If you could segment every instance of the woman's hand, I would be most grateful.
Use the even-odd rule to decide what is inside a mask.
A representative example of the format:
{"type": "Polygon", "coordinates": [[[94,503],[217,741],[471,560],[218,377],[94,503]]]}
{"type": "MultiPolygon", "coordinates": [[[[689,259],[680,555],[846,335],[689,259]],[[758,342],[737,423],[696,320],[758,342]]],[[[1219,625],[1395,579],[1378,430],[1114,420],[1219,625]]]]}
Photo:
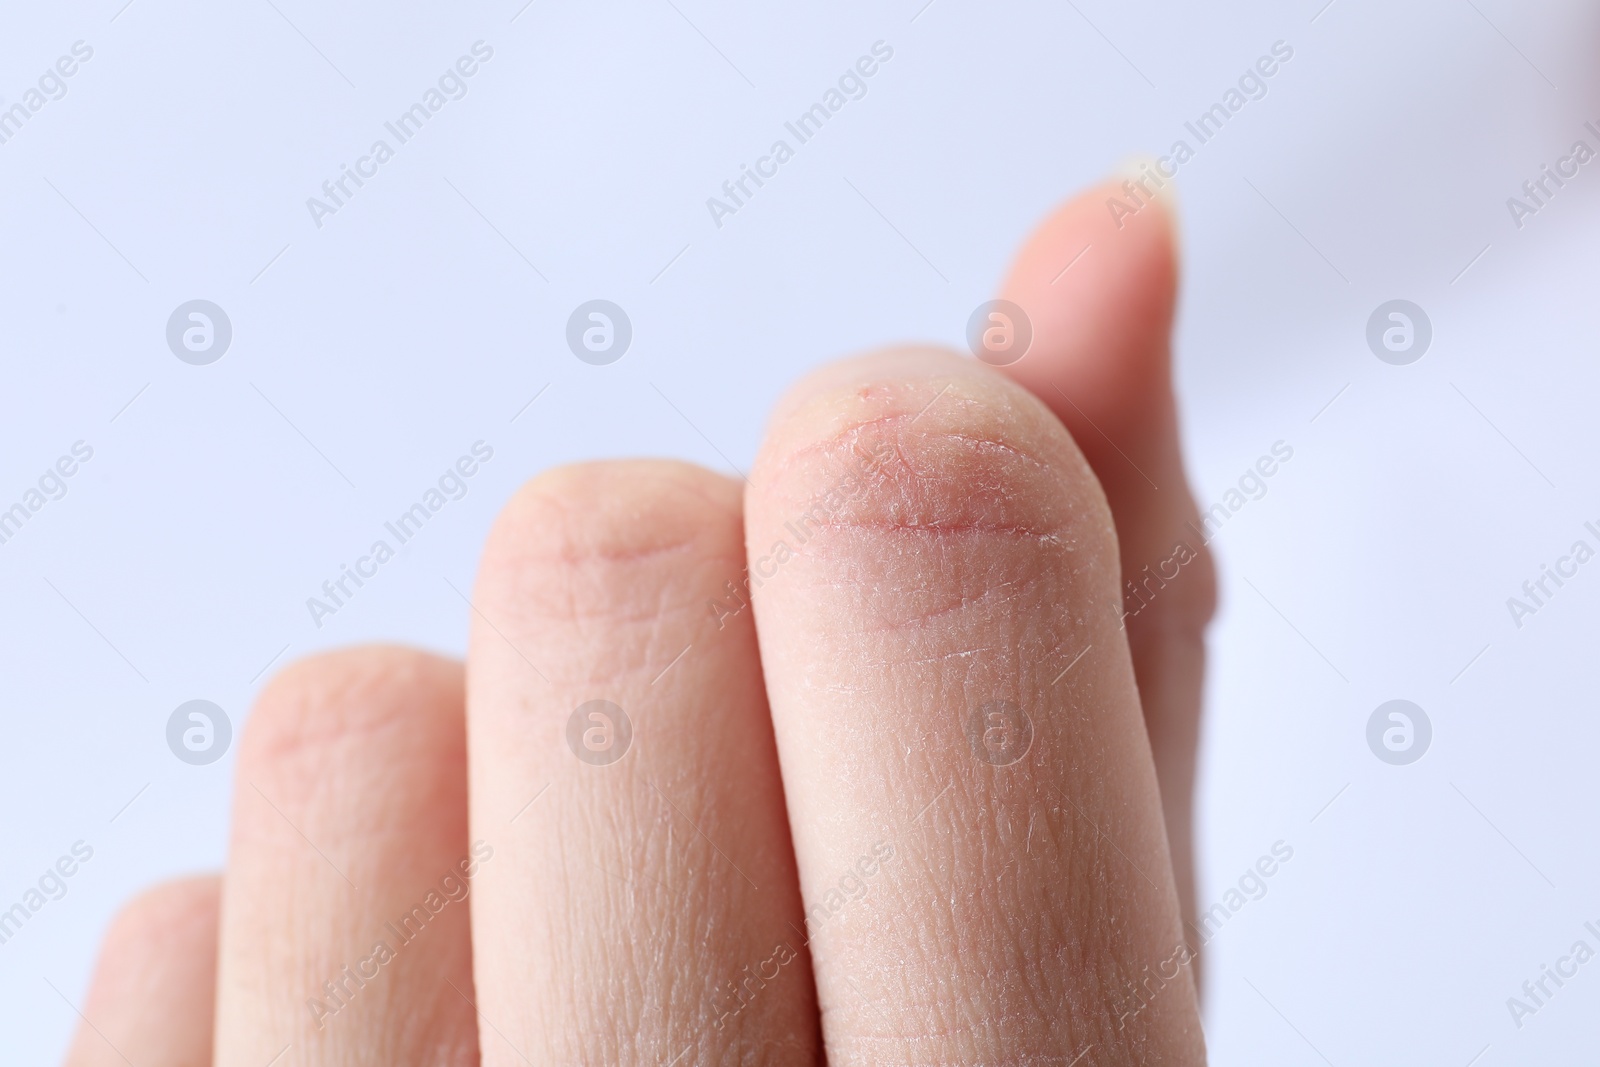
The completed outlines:
{"type": "Polygon", "coordinates": [[[224,877],[164,885],[131,904],[111,930],[69,1064],[251,1067],[521,1064],[1148,1065],[1204,1062],[1195,987],[1190,805],[1206,623],[1215,585],[1180,460],[1167,352],[1176,278],[1170,214],[1159,201],[1114,221],[1102,187],[1064,207],[1026,245],[1003,292],[1032,327],[1026,355],[998,347],[985,361],[914,347],[847,361],[811,375],[780,403],[747,483],[674,461],[598,462],[539,475],[505,507],[482,555],[466,665],[402,648],[361,648],[314,657],[287,669],[263,693],[240,743],[230,860],[224,877]]]}

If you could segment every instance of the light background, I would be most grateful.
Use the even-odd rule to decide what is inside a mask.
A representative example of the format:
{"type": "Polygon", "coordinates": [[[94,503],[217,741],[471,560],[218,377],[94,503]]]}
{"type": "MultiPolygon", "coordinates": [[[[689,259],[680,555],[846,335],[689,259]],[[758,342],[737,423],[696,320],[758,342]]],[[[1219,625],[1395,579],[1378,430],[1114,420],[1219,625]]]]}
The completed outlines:
{"type": "Polygon", "coordinates": [[[7,1063],[53,1062],[73,1029],[100,935],[119,902],[151,881],[223,863],[233,759],[191,768],[166,749],[165,720],[180,702],[204,696],[240,723],[273,664],[337,644],[392,639],[460,653],[479,544],[499,505],[531,473],[568,459],[644,453],[747,466],[769,404],[790,379],[823,359],[905,339],[961,344],[967,315],[992,293],[1016,244],[1050,207],[1134,153],[1161,153],[1279,39],[1295,56],[1181,173],[1185,278],[1176,351],[1191,472],[1204,506],[1281,439],[1295,454],[1214,542],[1222,569],[1199,803],[1203,900],[1216,901],[1279,838],[1295,855],[1211,941],[1207,1033],[1216,1064],[1535,1064],[1570,1062],[1600,1040],[1600,961],[1517,1029],[1505,1003],[1599,919],[1594,638],[1600,563],[1589,565],[1519,630],[1505,602],[1600,518],[1594,459],[1597,161],[1519,230],[1505,200],[1599,122],[1595,11],[1578,1],[1472,0],[1005,4],[912,0],[761,7],[697,0],[312,5],[304,0],[75,0],[7,8],[0,40],[0,97],[8,108],[78,39],[95,55],[0,153],[0,508],[12,504],[79,439],[95,456],[0,552],[0,909],[81,838],[95,856],[0,952],[0,1039],[7,1063]],[[496,450],[469,490],[320,630],[304,603],[479,438],[496,450]],[[304,203],[480,38],[494,59],[320,231],[304,203]],[[744,209],[717,229],[704,203],[880,39],[895,57],[744,209]],[[625,307],[636,337],[620,363],[588,367],[564,347],[566,316],[595,296],[625,307]],[[1390,367],[1365,347],[1367,315],[1395,296],[1426,308],[1435,339],[1420,363],[1390,367]],[[227,309],[233,348],[211,367],[181,364],[163,338],[172,309],[199,296],[227,309]],[[1435,738],[1420,763],[1392,768],[1366,748],[1367,716],[1396,696],[1426,708],[1435,738]]]}

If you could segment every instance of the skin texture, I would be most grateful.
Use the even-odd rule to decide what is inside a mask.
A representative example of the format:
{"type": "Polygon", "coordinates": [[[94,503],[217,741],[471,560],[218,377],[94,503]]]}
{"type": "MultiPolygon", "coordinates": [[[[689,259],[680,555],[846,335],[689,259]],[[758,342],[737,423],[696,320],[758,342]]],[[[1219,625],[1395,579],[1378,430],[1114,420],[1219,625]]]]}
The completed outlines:
{"type": "Polygon", "coordinates": [[[972,361],[940,352],[904,351],[833,366],[799,386],[783,405],[752,472],[747,539],[751,555],[776,541],[807,539],[793,561],[755,592],[756,614],[807,907],[816,907],[857,857],[880,839],[895,850],[864,901],[831,917],[813,944],[829,1062],[836,1065],[955,1063],[1066,1064],[1092,1049],[1106,1062],[1190,1062],[1201,1050],[1187,971],[1179,970],[1167,1002],[1192,1009],[1137,1011],[1132,993],[1145,969],[1172,955],[1183,943],[1156,786],[1126,645],[1120,640],[1115,537],[1106,503],[1087,465],[1060,423],[1031,394],[972,361]],[[968,719],[1000,699],[1018,705],[1031,722],[1032,744],[998,766],[975,754],[968,719]],[[1135,916],[1138,924],[1085,923],[1086,916],[1135,916]]]}
{"type": "Polygon", "coordinates": [[[484,1064],[548,1063],[665,1064],[814,1063],[818,1033],[809,965],[798,936],[801,908],[750,612],[715,622],[706,602],[744,567],[739,484],[686,463],[635,461],[580,465],[535,478],[506,508],[490,537],[479,578],[469,674],[473,833],[497,844],[496,860],[480,874],[474,912],[479,1003],[496,1036],[484,1043],[484,1064]],[[624,758],[601,767],[577,761],[564,736],[573,709],[594,698],[617,703],[635,726],[624,758]],[[772,978],[745,991],[746,1008],[729,984],[746,980],[746,967],[772,978]]]}
{"type": "Polygon", "coordinates": [[[374,647],[331,653],[293,665],[269,685],[250,716],[240,747],[230,862],[223,880],[215,1063],[220,1067],[260,1067],[281,1055],[275,1065],[384,1065],[410,1063],[457,1067],[478,1063],[467,909],[440,888],[469,854],[463,798],[466,790],[461,665],[406,649],[374,647]],[[367,965],[364,984],[354,979],[381,940],[395,958],[367,965]],[[406,943],[386,923],[414,938],[406,943]],[[331,995],[325,983],[344,987],[331,995]]]}
{"type": "Polygon", "coordinates": [[[371,647],[319,656],[290,667],[263,692],[240,741],[231,853],[225,878],[172,884],[135,901],[112,927],[68,1062],[277,1067],[592,1065],[1199,1065],[1205,1057],[1196,1001],[1190,812],[1205,627],[1216,594],[1179,453],[1167,339],[1177,285],[1170,213],[1159,201],[1116,225],[1098,188],[1063,207],[1027,242],[1001,292],[1029,315],[1035,340],[1023,360],[998,370],[954,353],[909,348],[841,362],[812,374],[779,402],[747,484],[676,461],[611,461],[557,469],[529,481],[498,518],[480,561],[466,665],[407,649],[371,647]],[[1148,577],[1182,539],[1192,550],[1176,576],[1148,577]],[[632,730],[623,749],[617,715],[594,719],[597,699],[621,707],[632,730]]]}

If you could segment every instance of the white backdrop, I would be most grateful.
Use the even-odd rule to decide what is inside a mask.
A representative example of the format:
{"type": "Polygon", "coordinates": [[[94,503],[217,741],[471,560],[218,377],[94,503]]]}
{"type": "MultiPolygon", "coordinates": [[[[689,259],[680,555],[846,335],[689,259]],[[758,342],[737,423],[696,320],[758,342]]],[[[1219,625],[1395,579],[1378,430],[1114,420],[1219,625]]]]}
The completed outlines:
{"type": "Polygon", "coordinates": [[[120,900],[154,880],[223,863],[233,756],[191,767],[167,748],[167,718],[185,700],[214,700],[238,726],[273,667],[320,647],[387,639],[461,652],[479,544],[498,507],[524,478],[547,465],[592,456],[665,453],[723,468],[751,460],[768,405],[790,379],[821,360],[884,343],[926,339],[955,345],[1029,227],[1057,202],[1135,153],[1161,153],[1278,40],[1294,57],[1180,172],[1186,269],[1178,339],[1183,412],[1197,494],[1209,505],[1279,439],[1295,454],[1214,541],[1223,572],[1201,775],[1202,898],[1216,902],[1279,839],[1294,856],[1211,940],[1207,1032],[1216,1064],[1537,1064],[1572,1061],[1600,1040],[1600,962],[1583,967],[1533,1014],[1514,1020],[1506,1002],[1600,921],[1593,643],[1600,565],[1583,567],[1518,627],[1505,602],[1600,521],[1593,430],[1600,164],[1585,165],[1519,227],[1505,202],[1582,140],[1600,150],[1595,11],[1576,0],[1332,0],[1043,4],[905,0],[762,7],[698,0],[310,4],[304,0],[75,0],[7,8],[0,37],[0,113],[19,105],[0,150],[0,506],[29,512],[0,548],[0,910],[20,901],[77,841],[94,852],[0,948],[0,1027],[8,1063],[53,1061],[76,1023],[98,939],[120,900]],[[480,439],[494,456],[397,557],[319,629],[304,604],[480,439]],[[705,204],[879,40],[893,60],[720,229],[705,204]],[[305,204],[430,88],[480,40],[493,56],[319,228],[305,204]],[[633,322],[632,347],[609,367],[580,363],[563,341],[568,314],[593,297],[616,301],[633,322]],[[1434,335],[1422,360],[1382,363],[1364,339],[1369,314],[1395,297],[1423,307],[1434,335]],[[1422,760],[1394,767],[1368,749],[1373,709],[1401,697],[1425,709],[1433,739],[1422,760]],[[194,298],[220,305],[233,330],[223,359],[193,367],[168,349],[168,316],[194,298]],[[41,476],[80,442],[93,455],[58,482],[41,476]]]}

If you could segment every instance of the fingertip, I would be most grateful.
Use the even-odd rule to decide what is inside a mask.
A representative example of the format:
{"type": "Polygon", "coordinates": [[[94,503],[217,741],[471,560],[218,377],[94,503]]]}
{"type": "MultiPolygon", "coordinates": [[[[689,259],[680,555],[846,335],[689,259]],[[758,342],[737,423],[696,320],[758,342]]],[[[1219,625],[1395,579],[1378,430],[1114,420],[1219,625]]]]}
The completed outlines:
{"type": "Polygon", "coordinates": [[[1003,528],[1051,537],[1067,529],[1097,546],[1107,562],[1115,560],[1113,527],[1104,494],[1071,436],[1037,396],[978,361],[939,349],[911,347],[877,352],[832,363],[798,383],[777,408],[754,466],[749,497],[756,519],[778,521],[823,508],[830,528],[930,530],[1003,528]]]}
{"type": "MultiPolygon", "coordinates": [[[[207,874],[165,882],[145,890],[126,903],[116,915],[104,938],[96,985],[117,984],[134,972],[145,973],[155,960],[180,957],[193,950],[214,963],[221,880],[219,875],[207,874]]],[[[91,1001],[104,995],[99,988],[91,994],[91,1001]]]]}
{"type": "Polygon", "coordinates": [[[1034,336],[1028,354],[1004,370],[1043,399],[1073,426],[1057,389],[1065,389],[1089,420],[1119,425],[1135,423],[1156,406],[1149,401],[1165,396],[1170,386],[1169,339],[1177,292],[1178,263],[1175,183],[1161,177],[1157,163],[1134,158],[1120,172],[1065,202],[1033,231],[1016,258],[1001,293],[1022,308],[1030,319],[1034,336]]]}
{"type": "Polygon", "coordinates": [[[1120,616],[1118,544],[1102,489],[1063,424],[1031,393],[977,359],[911,348],[842,361],[802,382],[779,409],[752,474],[746,542],[785,562],[782,572],[753,558],[752,602],[807,914],[829,919],[811,938],[827,1058],[834,1063],[1065,1063],[1059,1050],[1093,1041],[1101,1062],[1197,1063],[1204,1059],[1186,977],[1150,1011],[1123,1012],[1118,995],[1145,960],[1168,957],[1181,935],[1156,782],[1120,616]],[[838,875],[887,824],[904,857],[862,906],[834,919],[838,875]],[[1121,856],[1103,856],[1099,828],[1111,825],[1121,856]]]}
{"type": "Polygon", "coordinates": [[[210,1063],[219,920],[220,878],[214,874],[166,882],[143,892],[123,906],[105,934],[80,1025],[64,1062],[67,1067],[111,1067],[129,1062],[173,1064],[177,1067],[198,1067],[210,1063]]]}

